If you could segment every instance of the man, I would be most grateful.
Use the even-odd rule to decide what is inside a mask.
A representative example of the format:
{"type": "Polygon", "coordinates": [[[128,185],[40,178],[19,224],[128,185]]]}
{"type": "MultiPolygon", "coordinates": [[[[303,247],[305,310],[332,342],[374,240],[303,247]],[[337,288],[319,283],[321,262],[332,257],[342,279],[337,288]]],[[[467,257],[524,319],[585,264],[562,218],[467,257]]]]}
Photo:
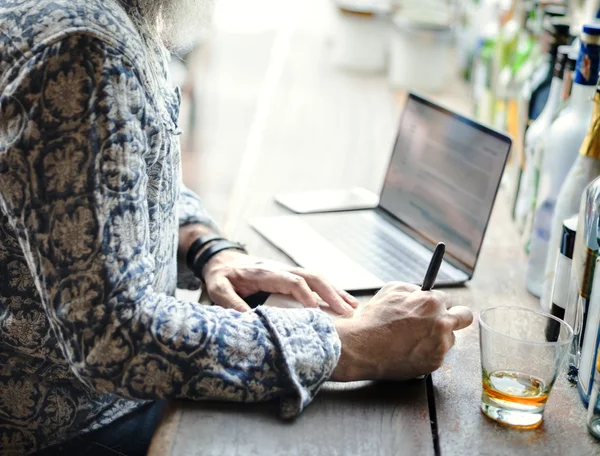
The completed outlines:
{"type": "Polygon", "coordinates": [[[468,308],[447,308],[444,294],[419,292],[416,286],[391,283],[353,317],[334,321],[318,309],[286,310],[268,308],[251,311],[243,299],[258,291],[289,293],[307,307],[317,307],[319,297],[340,314],[351,315],[357,304],[353,298],[312,273],[247,256],[241,246],[219,238],[218,231],[192,192],[179,189],[178,92],[169,87],[164,64],[164,45],[176,46],[186,29],[177,21],[203,11],[203,1],[165,0],[0,0],[0,271],[0,455],[45,454],[145,454],[164,399],[219,399],[248,402],[279,398],[284,418],[299,414],[326,380],[404,379],[438,369],[454,340],[453,331],[468,326],[473,318],[468,308]],[[201,280],[216,307],[173,299],[178,279],[180,286],[197,287],[201,280]]]}

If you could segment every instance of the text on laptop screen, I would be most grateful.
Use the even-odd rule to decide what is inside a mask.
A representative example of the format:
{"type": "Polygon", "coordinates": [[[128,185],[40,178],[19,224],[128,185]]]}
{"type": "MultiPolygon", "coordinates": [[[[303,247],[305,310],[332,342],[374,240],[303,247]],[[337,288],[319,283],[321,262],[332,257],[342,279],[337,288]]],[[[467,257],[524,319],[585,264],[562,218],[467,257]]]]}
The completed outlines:
{"type": "Polygon", "coordinates": [[[381,197],[380,206],[433,243],[445,241],[448,253],[469,267],[474,267],[510,147],[510,142],[507,138],[418,98],[410,96],[406,105],[381,197]]]}

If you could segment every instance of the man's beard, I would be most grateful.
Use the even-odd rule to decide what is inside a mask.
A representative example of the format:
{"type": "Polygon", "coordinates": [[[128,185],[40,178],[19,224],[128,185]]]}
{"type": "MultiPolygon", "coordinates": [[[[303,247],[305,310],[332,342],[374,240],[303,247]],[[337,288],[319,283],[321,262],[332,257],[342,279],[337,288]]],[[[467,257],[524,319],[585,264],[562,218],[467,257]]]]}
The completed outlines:
{"type": "Polygon", "coordinates": [[[172,52],[177,53],[183,52],[194,44],[208,28],[211,21],[215,0],[133,0],[139,9],[140,16],[150,28],[158,40],[172,52]]]}

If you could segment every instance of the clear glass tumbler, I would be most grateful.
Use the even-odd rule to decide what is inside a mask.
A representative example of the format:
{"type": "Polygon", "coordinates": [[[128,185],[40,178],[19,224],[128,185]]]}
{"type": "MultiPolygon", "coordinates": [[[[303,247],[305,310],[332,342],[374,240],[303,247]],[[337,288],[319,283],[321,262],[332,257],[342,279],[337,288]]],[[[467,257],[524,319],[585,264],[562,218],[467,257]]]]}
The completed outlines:
{"type": "Polygon", "coordinates": [[[483,387],[481,409],[485,415],[499,423],[522,429],[535,428],[541,424],[546,403],[573,336],[573,329],[563,321],[549,314],[540,311],[517,307],[496,307],[482,311],[479,317],[482,381],[483,387]]]}

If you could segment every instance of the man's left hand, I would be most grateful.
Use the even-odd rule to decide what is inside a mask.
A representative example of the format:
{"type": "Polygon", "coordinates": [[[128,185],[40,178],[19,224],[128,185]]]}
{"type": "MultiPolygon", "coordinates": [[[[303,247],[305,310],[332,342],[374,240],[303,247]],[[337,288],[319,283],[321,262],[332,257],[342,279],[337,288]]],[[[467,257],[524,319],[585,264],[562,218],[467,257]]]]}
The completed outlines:
{"type": "Polygon", "coordinates": [[[213,302],[218,305],[244,312],[251,309],[243,299],[258,292],[278,293],[292,296],[307,308],[318,308],[320,299],[328,304],[332,310],[341,315],[351,315],[358,305],[358,301],[348,293],[335,287],[319,275],[298,267],[290,267],[282,263],[256,258],[234,250],[226,250],[214,256],[205,266],[203,272],[203,277],[206,284],[206,291],[213,302]]]}

